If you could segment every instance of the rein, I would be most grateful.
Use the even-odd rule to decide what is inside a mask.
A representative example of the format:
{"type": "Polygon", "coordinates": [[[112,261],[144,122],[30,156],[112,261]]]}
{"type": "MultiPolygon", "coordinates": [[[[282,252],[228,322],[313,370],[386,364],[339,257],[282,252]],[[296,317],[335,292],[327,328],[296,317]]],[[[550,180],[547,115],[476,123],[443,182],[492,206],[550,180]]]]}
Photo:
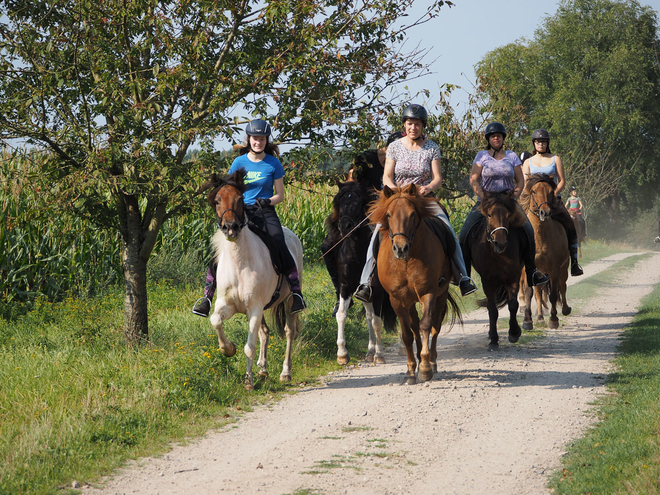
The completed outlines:
{"type": "Polygon", "coordinates": [[[371,212],[363,219],[350,231],[318,258],[317,261],[319,261],[322,259],[336,247],[343,242],[343,240],[350,236],[353,232],[362,226],[369,218],[373,213],[371,212]]]}
{"type": "MultiPolygon", "coordinates": [[[[228,212],[231,212],[237,217],[235,218],[239,218],[237,211],[232,208],[228,208],[223,211],[218,220],[218,225],[222,227],[222,222],[225,214],[228,212]]],[[[247,217],[244,212],[242,221],[239,225],[240,229],[244,228],[247,224],[247,217]]]]}

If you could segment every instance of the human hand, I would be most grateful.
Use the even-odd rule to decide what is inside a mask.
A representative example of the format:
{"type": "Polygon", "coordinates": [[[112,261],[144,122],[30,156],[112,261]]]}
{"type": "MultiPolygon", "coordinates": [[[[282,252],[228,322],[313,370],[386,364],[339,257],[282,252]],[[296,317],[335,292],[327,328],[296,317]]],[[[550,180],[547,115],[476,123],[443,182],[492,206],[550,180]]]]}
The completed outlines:
{"type": "Polygon", "coordinates": [[[271,202],[270,198],[258,198],[255,200],[255,204],[260,208],[263,208],[267,206],[270,206],[271,202]]]}

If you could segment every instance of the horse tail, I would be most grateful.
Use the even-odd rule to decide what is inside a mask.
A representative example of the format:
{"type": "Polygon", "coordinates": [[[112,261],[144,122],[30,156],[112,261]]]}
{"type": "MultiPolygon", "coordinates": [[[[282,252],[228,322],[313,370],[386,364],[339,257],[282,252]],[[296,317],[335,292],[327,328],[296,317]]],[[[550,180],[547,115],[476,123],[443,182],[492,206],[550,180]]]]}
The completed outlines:
{"type": "MultiPolygon", "coordinates": [[[[500,286],[497,290],[495,297],[496,308],[500,309],[503,308],[506,304],[508,300],[508,294],[504,286],[500,286]]],[[[479,307],[487,307],[487,299],[480,299],[476,301],[476,302],[479,307]]]]}
{"type": "Polygon", "coordinates": [[[272,312],[275,328],[280,338],[285,338],[286,314],[285,299],[272,309],[272,312]]]}
{"type": "MultiPolygon", "coordinates": [[[[459,304],[450,291],[448,291],[448,305],[451,309],[451,319],[449,323],[451,329],[457,322],[461,325],[463,325],[463,319],[459,304]]],[[[448,311],[445,311],[443,322],[447,317],[448,311]]]]}

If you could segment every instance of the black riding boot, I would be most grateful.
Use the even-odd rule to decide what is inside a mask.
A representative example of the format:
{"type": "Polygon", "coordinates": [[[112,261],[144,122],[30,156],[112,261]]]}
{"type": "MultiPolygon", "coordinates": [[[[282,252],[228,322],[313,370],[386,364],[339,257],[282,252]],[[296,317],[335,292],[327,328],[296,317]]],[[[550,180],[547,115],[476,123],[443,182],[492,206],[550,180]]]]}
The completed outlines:
{"type": "Polygon", "coordinates": [[[583,274],[583,270],[578,263],[578,245],[577,243],[570,245],[569,250],[571,264],[571,276],[579,276],[583,274]]]}

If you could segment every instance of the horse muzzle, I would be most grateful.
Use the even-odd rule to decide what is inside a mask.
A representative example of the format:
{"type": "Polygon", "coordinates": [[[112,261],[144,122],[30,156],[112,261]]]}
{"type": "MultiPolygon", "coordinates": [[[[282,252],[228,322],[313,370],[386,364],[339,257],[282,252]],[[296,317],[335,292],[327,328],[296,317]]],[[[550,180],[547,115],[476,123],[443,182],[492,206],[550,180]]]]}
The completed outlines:
{"type": "Polygon", "coordinates": [[[222,231],[228,241],[235,242],[240,234],[241,230],[242,230],[243,226],[237,222],[230,222],[232,223],[227,223],[220,226],[221,231],[222,231]]]}
{"type": "Polygon", "coordinates": [[[540,209],[539,212],[539,220],[543,222],[544,221],[550,220],[552,216],[552,210],[548,209],[540,209]]]}

